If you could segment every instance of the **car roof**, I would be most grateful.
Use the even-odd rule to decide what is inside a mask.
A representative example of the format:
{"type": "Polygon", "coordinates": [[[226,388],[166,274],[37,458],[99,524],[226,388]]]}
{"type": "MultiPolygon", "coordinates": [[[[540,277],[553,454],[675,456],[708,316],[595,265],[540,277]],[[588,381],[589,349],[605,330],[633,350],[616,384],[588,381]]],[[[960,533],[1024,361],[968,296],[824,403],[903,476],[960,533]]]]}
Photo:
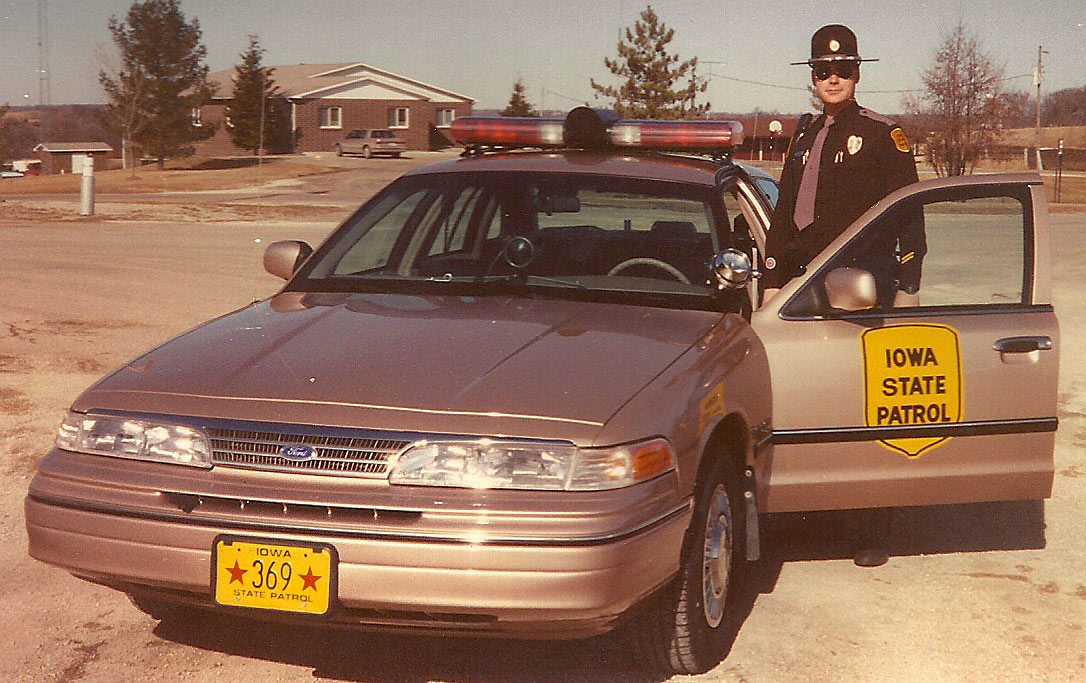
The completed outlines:
{"type": "Polygon", "coordinates": [[[720,160],[655,152],[609,152],[578,150],[557,151],[518,151],[490,153],[434,163],[411,170],[406,175],[421,175],[466,172],[536,172],[578,174],[594,174],[700,184],[712,186],[717,184],[720,173],[740,169],[737,165],[727,159],[720,160]]]}

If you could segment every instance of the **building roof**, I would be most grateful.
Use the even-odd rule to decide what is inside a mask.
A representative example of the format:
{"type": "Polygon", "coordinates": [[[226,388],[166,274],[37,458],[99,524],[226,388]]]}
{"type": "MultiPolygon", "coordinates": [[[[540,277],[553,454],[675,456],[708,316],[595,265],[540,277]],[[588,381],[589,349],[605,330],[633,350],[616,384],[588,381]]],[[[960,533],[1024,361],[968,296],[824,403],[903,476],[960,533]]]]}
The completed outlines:
{"type": "MultiPolygon", "coordinates": [[[[473,98],[361,63],[344,63],[281,65],[272,66],[271,78],[281,94],[288,99],[295,98],[389,99],[440,102],[474,102],[473,98]]],[[[232,68],[209,74],[208,79],[217,89],[216,99],[229,99],[233,93],[233,80],[237,71],[232,68]]]]}
{"type": "Polygon", "coordinates": [[[105,152],[113,152],[113,147],[103,142],[42,142],[35,147],[33,151],[43,151],[52,153],[105,152]]]}

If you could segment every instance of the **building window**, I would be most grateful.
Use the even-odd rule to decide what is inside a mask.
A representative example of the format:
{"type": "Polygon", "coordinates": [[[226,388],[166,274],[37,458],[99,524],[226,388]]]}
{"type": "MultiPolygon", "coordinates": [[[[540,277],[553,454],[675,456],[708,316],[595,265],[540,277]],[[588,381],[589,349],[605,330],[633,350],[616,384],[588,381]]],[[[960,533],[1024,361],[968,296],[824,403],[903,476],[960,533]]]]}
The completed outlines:
{"type": "Polygon", "coordinates": [[[436,123],[437,127],[450,127],[455,117],[455,111],[452,109],[437,109],[437,121],[436,123]]]}
{"type": "Polygon", "coordinates": [[[338,129],[342,128],[342,111],[341,107],[320,107],[320,128],[338,129]]]}
{"type": "Polygon", "coordinates": [[[408,108],[405,107],[388,108],[388,128],[408,128],[409,122],[408,108]]]}
{"type": "Polygon", "coordinates": [[[202,126],[202,112],[201,108],[192,108],[191,113],[192,124],[194,127],[198,127],[202,126]]]}

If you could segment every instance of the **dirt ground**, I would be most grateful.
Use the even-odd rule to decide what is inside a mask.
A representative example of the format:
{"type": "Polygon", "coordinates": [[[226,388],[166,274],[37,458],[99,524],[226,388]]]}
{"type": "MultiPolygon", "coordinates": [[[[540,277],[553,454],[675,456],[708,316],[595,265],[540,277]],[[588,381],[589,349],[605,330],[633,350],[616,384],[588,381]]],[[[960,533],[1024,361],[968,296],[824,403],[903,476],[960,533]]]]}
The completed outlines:
{"type": "MultiPolygon", "coordinates": [[[[291,236],[318,242],[351,207],[403,168],[359,159],[356,170],[318,175],[215,199],[206,195],[102,203],[99,217],[78,219],[78,198],[41,200],[0,196],[0,243],[5,251],[0,277],[0,560],[5,579],[0,585],[0,681],[192,681],[364,681],[372,683],[524,683],[532,681],[656,683],[662,679],[635,669],[611,639],[540,643],[312,631],[211,616],[185,624],[159,624],[132,607],[123,595],[79,580],[27,557],[22,502],[36,459],[47,450],[66,406],[91,381],[140,351],[211,317],[272,294],[280,282],[261,270],[261,252],[269,242],[291,236]]],[[[888,543],[893,559],[880,569],[861,569],[851,563],[850,529],[859,522],[852,513],[784,515],[768,519],[762,533],[767,557],[757,564],[739,606],[747,616],[724,662],[700,681],[1086,681],[1086,364],[1086,214],[1054,215],[1057,310],[1062,323],[1059,429],[1054,494],[1045,504],[1017,503],[914,509],[896,515],[888,543]]]]}

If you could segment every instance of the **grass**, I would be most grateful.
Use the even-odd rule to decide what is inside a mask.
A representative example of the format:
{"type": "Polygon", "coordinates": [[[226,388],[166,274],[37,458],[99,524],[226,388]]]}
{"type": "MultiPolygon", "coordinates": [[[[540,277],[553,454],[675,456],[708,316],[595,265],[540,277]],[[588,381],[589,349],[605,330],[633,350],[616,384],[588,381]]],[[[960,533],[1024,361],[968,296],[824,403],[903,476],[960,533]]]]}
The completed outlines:
{"type": "MultiPolygon", "coordinates": [[[[130,170],[119,169],[95,172],[95,191],[102,193],[143,193],[169,191],[192,191],[242,188],[277,180],[303,177],[339,171],[343,168],[316,164],[295,158],[265,158],[259,165],[256,159],[217,159],[192,157],[188,159],[168,162],[164,170],[160,170],[153,164],[130,170]]],[[[0,195],[65,194],[79,193],[83,177],[78,174],[35,176],[0,180],[0,195]]]]}

